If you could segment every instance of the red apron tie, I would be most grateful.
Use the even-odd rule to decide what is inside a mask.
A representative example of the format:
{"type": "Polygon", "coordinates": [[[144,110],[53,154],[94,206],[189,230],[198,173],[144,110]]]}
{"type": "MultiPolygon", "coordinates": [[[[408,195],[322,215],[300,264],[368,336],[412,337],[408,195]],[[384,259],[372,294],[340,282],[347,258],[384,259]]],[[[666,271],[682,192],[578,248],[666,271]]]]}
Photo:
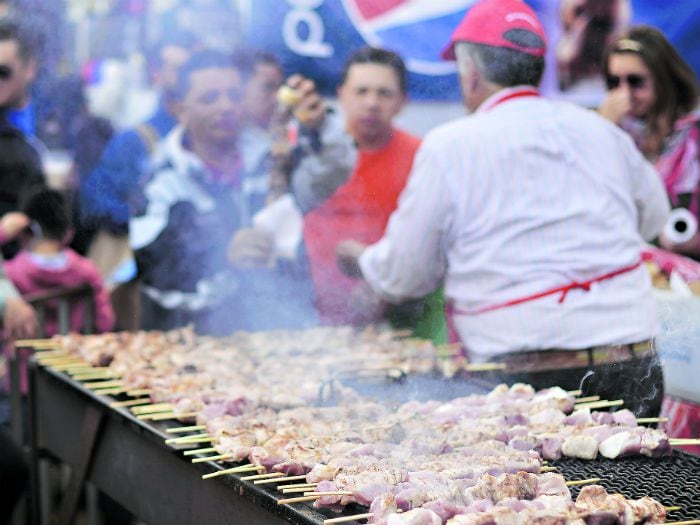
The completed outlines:
{"type": "MultiPolygon", "coordinates": [[[[561,294],[558,301],[559,305],[564,302],[569,292],[576,289],[582,290],[586,292],[590,291],[592,284],[604,281],[632,271],[641,266],[641,260],[632,265],[624,267],[586,281],[580,282],[575,281],[563,286],[558,287],[520,298],[480,308],[469,310],[458,308],[449,302],[446,311],[449,319],[453,314],[470,315],[476,315],[517,305],[535,300],[552,295],[561,294]]],[[[452,324],[451,318],[448,322],[452,324]]]]}

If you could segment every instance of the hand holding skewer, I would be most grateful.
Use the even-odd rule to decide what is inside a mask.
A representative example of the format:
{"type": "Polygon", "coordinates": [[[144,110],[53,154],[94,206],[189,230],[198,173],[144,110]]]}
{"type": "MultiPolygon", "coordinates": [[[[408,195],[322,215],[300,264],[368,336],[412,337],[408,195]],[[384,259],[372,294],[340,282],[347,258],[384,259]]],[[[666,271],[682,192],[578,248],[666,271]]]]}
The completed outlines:
{"type": "Polygon", "coordinates": [[[295,118],[304,126],[311,129],[319,129],[323,124],[326,110],[325,105],[321,97],[316,90],[316,87],[313,81],[297,74],[295,74],[288,79],[285,86],[282,87],[278,95],[278,99],[292,109],[295,118]]]}

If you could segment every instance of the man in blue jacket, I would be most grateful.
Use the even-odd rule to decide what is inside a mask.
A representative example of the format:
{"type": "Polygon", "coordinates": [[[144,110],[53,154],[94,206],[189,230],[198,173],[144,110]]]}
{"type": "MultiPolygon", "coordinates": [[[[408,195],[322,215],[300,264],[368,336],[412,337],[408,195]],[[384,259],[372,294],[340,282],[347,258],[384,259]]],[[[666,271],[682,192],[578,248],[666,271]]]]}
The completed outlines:
{"type": "Polygon", "coordinates": [[[128,201],[129,191],[137,185],[156,143],[176,125],[175,104],[175,87],[177,80],[177,70],[186,61],[197,44],[193,36],[187,33],[178,33],[163,40],[155,47],[151,58],[154,80],[161,90],[161,97],[155,113],[144,123],[115,135],[105,148],[99,164],[82,184],[81,197],[84,220],[89,224],[117,235],[127,235],[129,222],[128,201]]]}

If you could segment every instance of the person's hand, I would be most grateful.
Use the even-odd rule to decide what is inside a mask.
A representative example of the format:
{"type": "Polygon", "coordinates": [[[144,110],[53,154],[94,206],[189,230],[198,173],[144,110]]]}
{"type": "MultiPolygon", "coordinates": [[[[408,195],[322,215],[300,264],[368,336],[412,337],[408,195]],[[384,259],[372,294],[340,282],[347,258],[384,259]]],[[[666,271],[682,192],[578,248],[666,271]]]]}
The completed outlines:
{"type": "Polygon", "coordinates": [[[0,238],[3,238],[9,241],[14,239],[25,229],[29,226],[30,220],[26,215],[20,212],[8,212],[0,218],[0,238]]]}
{"type": "Polygon", "coordinates": [[[361,271],[359,267],[358,260],[366,248],[366,245],[354,240],[343,240],[336,245],[336,254],[338,266],[343,273],[349,277],[358,278],[362,277],[361,271]]]}
{"type": "Polygon", "coordinates": [[[293,114],[301,124],[308,128],[315,129],[320,128],[324,121],[326,108],[324,103],[321,97],[316,90],[316,87],[313,81],[297,74],[292,76],[287,80],[286,85],[294,90],[296,97],[290,105],[293,106],[293,114]]]}
{"type": "Polygon", "coordinates": [[[237,267],[243,268],[269,267],[273,261],[274,240],[271,234],[263,230],[251,228],[245,228],[236,232],[229,245],[228,252],[228,258],[230,263],[237,267]]]}
{"type": "Polygon", "coordinates": [[[601,105],[598,109],[598,113],[605,118],[616,124],[620,124],[623,118],[630,113],[631,107],[630,92],[626,89],[622,87],[609,91],[606,96],[601,105]]]}
{"type": "Polygon", "coordinates": [[[5,309],[3,320],[4,336],[7,342],[12,343],[16,340],[36,337],[38,333],[38,323],[34,309],[25,301],[19,297],[11,297],[6,300],[5,309]]]}
{"type": "Polygon", "coordinates": [[[352,290],[350,294],[349,301],[352,318],[351,319],[352,324],[361,326],[376,322],[382,319],[385,313],[387,304],[378,294],[377,295],[366,281],[360,281],[352,290]]]}

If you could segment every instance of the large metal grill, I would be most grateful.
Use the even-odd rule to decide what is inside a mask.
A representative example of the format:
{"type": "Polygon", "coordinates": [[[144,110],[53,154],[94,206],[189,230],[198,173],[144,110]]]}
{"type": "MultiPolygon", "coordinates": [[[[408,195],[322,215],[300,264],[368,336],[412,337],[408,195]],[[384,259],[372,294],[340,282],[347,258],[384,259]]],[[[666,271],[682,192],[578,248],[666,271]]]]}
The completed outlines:
{"type": "MultiPolygon", "coordinates": [[[[681,506],[680,510],[668,513],[667,521],[687,520],[700,518],[700,458],[675,450],[673,456],[661,458],[634,457],[615,459],[600,459],[589,461],[566,458],[552,463],[568,480],[602,478],[600,483],[609,493],[618,492],[629,498],[652,497],[666,506],[681,506]]],[[[578,494],[580,488],[572,487],[574,496],[578,494]]]]}
{"type": "MultiPolygon", "coordinates": [[[[36,449],[54,456],[73,466],[80,466],[85,422],[98,411],[103,419],[93,459],[85,475],[88,479],[149,523],[185,524],[193,522],[267,524],[285,522],[303,525],[320,525],[326,516],[304,504],[278,506],[275,501],[284,497],[270,485],[253,485],[234,474],[203,482],[200,475],[223,467],[212,463],[194,465],[164,443],[163,424],[147,424],[136,419],[126,410],[109,408],[105,400],[64,375],[40,367],[32,366],[32,413],[35,423],[34,444],[36,449]]],[[[671,458],[634,458],[589,461],[564,459],[551,463],[570,481],[598,477],[608,492],[618,492],[632,499],[648,495],[668,506],[680,506],[681,510],[669,513],[668,522],[700,518],[700,458],[675,451],[671,458]]],[[[391,394],[394,399],[419,398],[439,382],[435,377],[415,377],[397,383],[375,382],[368,393],[380,397],[391,394]]],[[[442,393],[457,395],[482,392],[488,384],[459,384],[458,379],[445,384],[442,378],[442,393]]],[[[365,512],[364,508],[352,506],[345,513],[365,512]]]]}

